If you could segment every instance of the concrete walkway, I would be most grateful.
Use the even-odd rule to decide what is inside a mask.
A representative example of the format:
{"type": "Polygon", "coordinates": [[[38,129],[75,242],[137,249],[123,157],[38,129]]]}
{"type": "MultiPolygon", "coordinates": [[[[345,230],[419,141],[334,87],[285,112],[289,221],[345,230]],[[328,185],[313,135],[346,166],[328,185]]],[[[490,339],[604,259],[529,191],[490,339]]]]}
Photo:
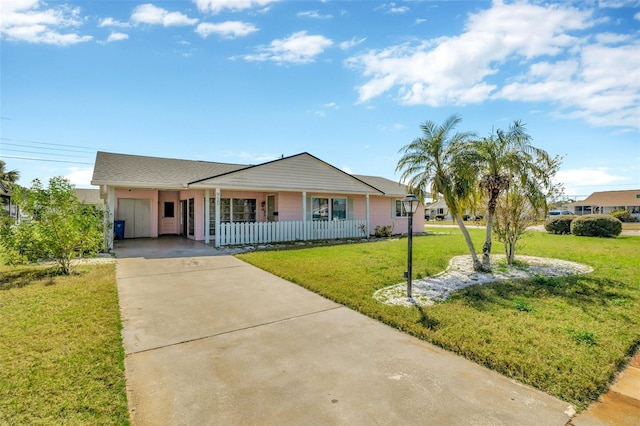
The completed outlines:
{"type": "Polygon", "coordinates": [[[162,254],[153,248],[136,248],[133,240],[116,246],[118,287],[123,324],[127,389],[133,425],[230,425],[237,424],[352,425],[393,424],[565,425],[573,412],[568,404],[539,391],[520,384],[465,359],[409,336],[229,256],[187,256],[190,250],[209,250],[205,245],[172,249],[162,254]]]}
{"type": "Polygon", "coordinates": [[[608,392],[601,396],[599,400],[590,406],[571,420],[570,426],[636,426],[640,424],[640,351],[639,349],[628,365],[618,376],[608,392]]]}

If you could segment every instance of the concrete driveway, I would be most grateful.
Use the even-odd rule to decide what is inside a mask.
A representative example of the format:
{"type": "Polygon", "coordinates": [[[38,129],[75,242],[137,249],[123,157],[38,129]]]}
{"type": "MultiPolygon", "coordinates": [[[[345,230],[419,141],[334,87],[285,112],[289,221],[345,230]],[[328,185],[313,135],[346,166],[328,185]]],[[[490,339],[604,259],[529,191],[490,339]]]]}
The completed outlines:
{"type": "Polygon", "coordinates": [[[572,413],[568,404],[389,327],[229,256],[202,255],[203,246],[191,247],[195,256],[189,256],[189,247],[162,253],[135,249],[135,243],[126,241],[116,249],[118,286],[123,324],[127,389],[133,425],[335,425],[339,424],[360,425],[565,425],[572,413]]]}

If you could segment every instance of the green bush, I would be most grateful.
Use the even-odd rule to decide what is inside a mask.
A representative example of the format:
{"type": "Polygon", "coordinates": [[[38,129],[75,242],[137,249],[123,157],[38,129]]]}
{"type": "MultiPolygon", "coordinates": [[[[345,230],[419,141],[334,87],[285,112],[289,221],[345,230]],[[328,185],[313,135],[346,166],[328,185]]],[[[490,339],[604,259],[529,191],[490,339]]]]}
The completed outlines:
{"type": "Polygon", "coordinates": [[[546,231],[550,233],[557,234],[571,234],[571,223],[576,217],[572,215],[563,215],[561,216],[552,217],[547,220],[544,225],[546,231]]]}
{"type": "Polygon", "coordinates": [[[571,233],[578,236],[612,237],[618,236],[622,230],[622,222],[618,219],[610,215],[598,214],[590,215],[581,216],[573,220],[571,224],[571,233]]]}
{"type": "Polygon", "coordinates": [[[375,237],[381,238],[382,237],[390,237],[392,234],[394,226],[376,226],[374,233],[375,237]]]}
{"type": "Polygon", "coordinates": [[[639,220],[628,210],[622,209],[624,210],[617,210],[610,213],[610,215],[616,218],[622,222],[636,222],[639,220]]]}

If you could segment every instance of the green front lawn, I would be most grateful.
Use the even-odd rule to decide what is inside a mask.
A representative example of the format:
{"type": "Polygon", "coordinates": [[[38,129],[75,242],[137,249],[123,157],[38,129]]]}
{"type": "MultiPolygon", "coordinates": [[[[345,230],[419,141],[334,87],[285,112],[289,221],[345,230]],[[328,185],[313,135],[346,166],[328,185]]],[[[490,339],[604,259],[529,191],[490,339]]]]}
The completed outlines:
{"type": "Polygon", "coordinates": [[[0,424],[21,425],[34,424],[99,425],[120,425],[129,423],[126,395],[120,322],[114,264],[89,266],[81,266],[79,274],[66,277],[52,275],[53,271],[42,266],[12,267],[0,266],[0,424]]]}
{"type": "MultiPolygon", "coordinates": [[[[541,389],[582,409],[604,392],[617,371],[627,360],[640,343],[640,279],[637,273],[639,238],[624,236],[613,239],[592,238],[532,232],[523,239],[519,254],[563,259],[586,264],[594,268],[593,274],[563,278],[538,278],[525,281],[508,281],[466,288],[445,302],[430,306],[409,308],[385,305],[373,299],[372,294],[380,288],[402,282],[406,264],[407,239],[281,251],[265,251],[238,255],[239,258],[392,326],[455,352],[508,376],[541,389]]],[[[457,228],[433,228],[429,235],[414,238],[414,279],[438,273],[445,269],[451,256],[468,253],[462,235],[457,228]]],[[[471,229],[476,248],[481,248],[483,230],[471,229]]],[[[502,253],[502,245],[496,241],[492,252],[502,253]]]]}

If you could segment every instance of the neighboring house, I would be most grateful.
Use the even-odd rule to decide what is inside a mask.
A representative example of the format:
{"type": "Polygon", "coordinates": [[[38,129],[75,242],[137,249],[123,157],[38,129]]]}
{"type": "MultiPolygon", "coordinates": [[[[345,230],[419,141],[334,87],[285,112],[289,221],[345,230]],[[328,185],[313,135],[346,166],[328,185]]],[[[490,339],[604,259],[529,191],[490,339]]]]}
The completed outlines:
{"type": "Polygon", "coordinates": [[[75,191],[78,198],[81,204],[86,205],[90,205],[98,207],[104,207],[104,200],[101,198],[99,189],[87,189],[79,188],[81,189],[76,188],[75,191]]]}
{"type": "Polygon", "coordinates": [[[9,216],[17,220],[19,216],[19,210],[17,206],[12,203],[11,196],[11,190],[9,186],[6,182],[0,181],[0,199],[2,208],[1,212],[2,216],[9,216]]]}
{"type": "Polygon", "coordinates": [[[628,210],[640,220],[640,188],[633,190],[624,190],[616,191],[594,192],[584,200],[568,204],[567,208],[577,215],[594,214],[607,214],[613,211],[620,210],[628,210]]]}
{"type": "Polygon", "coordinates": [[[442,220],[446,219],[451,220],[452,218],[450,214],[447,206],[444,200],[440,198],[440,200],[426,206],[425,209],[425,220],[442,220]]]}
{"type": "MultiPolygon", "coordinates": [[[[443,199],[439,199],[439,200],[430,204],[426,206],[424,210],[425,214],[425,220],[453,220],[445,201],[443,199]]],[[[463,220],[474,220],[477,216],[473,215],[470,210],[466,210],[463,216],[463,220]]]]}
{"type": "MultiPolygon", "coordinates": [[[[385,178],[348,174],[306,152],[257,165],[246,165],[162,158],[98,152],[91,184],[100,187],[100,193],[105,202],[109,221],[124,220],[124,238],[155,237],[167,234],[181,235],[191,239],[222,245],[333,238],[350,238],[367,236],[374,233],[376,226],[394,226],[394,233],[407,233],[408,220],[400,202],[408,190],[405,186],[385,178]]],[[[420,215],[415,215],[414,232],[423,230],[424,220],[420,215]]]]}

